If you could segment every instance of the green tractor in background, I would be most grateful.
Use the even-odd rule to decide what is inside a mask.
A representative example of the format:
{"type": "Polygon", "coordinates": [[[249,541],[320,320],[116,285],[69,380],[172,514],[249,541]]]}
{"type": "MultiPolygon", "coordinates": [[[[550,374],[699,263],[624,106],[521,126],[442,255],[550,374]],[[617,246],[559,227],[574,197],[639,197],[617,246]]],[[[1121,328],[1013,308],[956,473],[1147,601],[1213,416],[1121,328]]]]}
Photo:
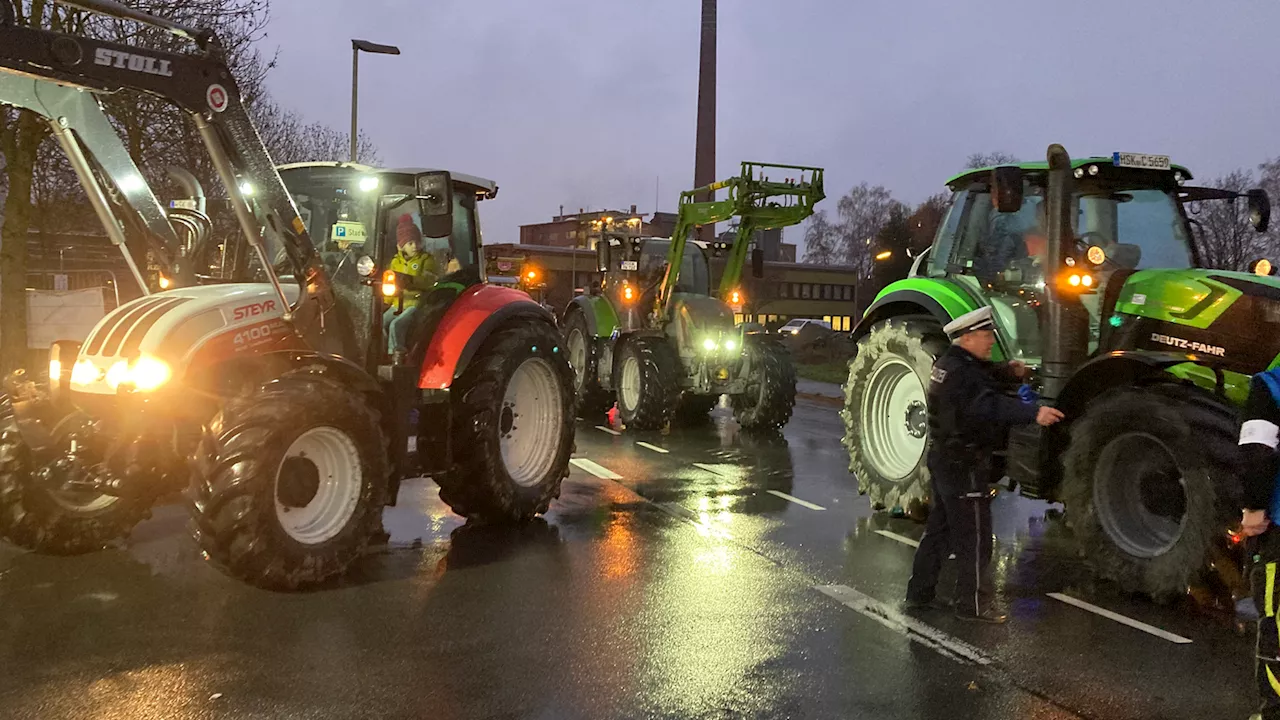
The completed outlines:
{"type": "MultiPolygon", "coordinates": [[[[1260,260],[1257,274],[1201,269],[1186,203],[1247,201],[1255,230],[1266,231],[1271,203],[1261,189],[1242,193],[1184,185],[1191,173],[1162,156],[1125,154],[1072,160],[1061,146],[1052,145],[1046,162],[968,171],[949,181],[953,201],[930,250],[917,257],[909,276],[884,288],[853,332],[858,345],[845,388],[845,443],[861,490],[878,507],[924,510],[928,498],[926,389],[933,361],[948,344],[941,325],[968,311],[990,305],[997,321],[996,360],[1021,360],[1035,371],[1033,385],[1043,399],[1066,412],[1066,421],[1044,431],[1038,426],[1016,429],[998,466],[1028,497],[1063,503],[1079,548],[1102,576],[1162,600],[1183,594],[1207,563],[1238,555],[1230,528],[1239,518],[1240,482],[1234,470],[1238,411],[1246,396],[1251,374],[1280,364],[1280,334],[1265,331],[1280,322],[1280,283],[1260,260]]],[[[1237,591],[1239,578],[1229,573],[1222,578],[1237,591]]]]}
{"type": "MultiPolygon", "coordinates": [[[[580,413],[585,417],[600,415],[616,402],[623,425],[636,430],[658,430],[674,419],[686,422],[706,416],[722,394],[729,394],[735,419],[746,429],[778,428],[790,420],[795,400],[796,373],[787,349],[760,328],[735,324],[735,309],[743,304],[742,274],[755,231],[799,224],[813,213],[813,206],[823,198],[823,169],[743,162],[740,176],[681,193],[677,222],[671,238],[610,237],[597,243],[597,270],[604,279],[568,304],[562,322],[569,362],[574,370],[580,413]],[[706,244],[688,240],[693,229],[736,217],[741,218],[733,242],[709,242],[713,254],[728,254],[717,294],[712,296],[706,244]],[[716,201],[715,194],[727,190],[727,197],[716,201]],[[784,176],[770,180],[768,173],[784,176]]],[[[763,277],[763,252],[757,248],[751,254],[754,276],[763,277]]]]}

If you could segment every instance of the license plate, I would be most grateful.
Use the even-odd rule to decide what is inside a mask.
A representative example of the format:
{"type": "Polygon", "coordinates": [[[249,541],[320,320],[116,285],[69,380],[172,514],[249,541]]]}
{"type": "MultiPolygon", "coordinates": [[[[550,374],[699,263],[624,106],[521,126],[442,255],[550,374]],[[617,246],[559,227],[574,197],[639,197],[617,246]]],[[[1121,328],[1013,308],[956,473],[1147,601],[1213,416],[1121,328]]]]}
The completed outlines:
{"type": "Polygon", "coordinates": [[[638,261],[621,261],[621,271],[634,271],[638,270],[638,261]]]}
{"type": "Polygon", "coordinates": [[[1171,162],[1169,156],[1145,154],[1115,152],[1113,156],[1113,165],[1117,167],[1145,169],[1166,170],[1171,169],[1171,162]]]}

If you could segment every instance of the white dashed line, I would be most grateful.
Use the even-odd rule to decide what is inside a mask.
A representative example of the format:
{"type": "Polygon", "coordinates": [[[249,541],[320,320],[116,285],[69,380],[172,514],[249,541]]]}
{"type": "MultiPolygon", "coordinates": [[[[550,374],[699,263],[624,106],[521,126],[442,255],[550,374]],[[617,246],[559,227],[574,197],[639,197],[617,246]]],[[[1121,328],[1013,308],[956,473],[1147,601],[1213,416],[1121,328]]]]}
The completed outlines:
{"type": "Polygon", "coordinates": [[[635,442],[637,445],[656,452],[664,454],[668,454],[670,450],[642,441],[635,442]]]}
{"type": "Polygon", "coordinates": [[[1142,631],[1176,644],[1192,644],[1192,640],[1169,632],[1094,605],[1061,593],[1048,593],[1048,596],[1068,604],[1142,631]]]}
{"type": "Polygon", "coordinates": [[[693,466],[716,475],[724,477],[725,475],[716,466],[702,463],[692,463],[693,466]]]}
{"type": "Polygon", "coordinates": [[[890,531],[884,530],[876,530],[875,533],[894,540],[907,545],[918,548],[920,544],[918,541],[890,531]]]}
{"type": "Polygon", "coordinates": [[[569,461],[577,467],[601,479],[610,480],[621,480],[622,476],[586,458],[574,458],[569,461]]]}
{"type": "Polygon", "coordinates": [[[846,585],[815,586],[814,588],[850,608],[890,629],[905,635],[912,641],[917,642],[959,662],[980,665],[990,665],[993,661],[977,648],[940,630],[904,614],[895,608],[846,585]]]}
{"type": "Polygon", "coordinates": [[[768,490],[767,492],[775,496],[813,510],[821,511],[827,509],[822,506],[817,505],[800,499],[785,493],[774,490],[768,490]]]}
{"type": "Polygon", "coordinates": [[[620,436],[622,433],[602,425],[598,425],[594,428],[614,436],[620,436]]]}

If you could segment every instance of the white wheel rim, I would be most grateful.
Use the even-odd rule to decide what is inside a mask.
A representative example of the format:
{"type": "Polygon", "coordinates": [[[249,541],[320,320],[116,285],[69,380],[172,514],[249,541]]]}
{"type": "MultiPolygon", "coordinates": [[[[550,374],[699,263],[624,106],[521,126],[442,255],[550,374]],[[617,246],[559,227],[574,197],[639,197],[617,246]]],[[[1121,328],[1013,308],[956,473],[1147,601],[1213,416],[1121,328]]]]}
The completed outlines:
{"type": "Polygon", "coordinates": [[[279,524],[291,538],[305,545],[316,545],[334,538],[346,528],[357,510],[363,484],[363,476],[359,453],[355,442],[345,433],[333,427],[323,426],[310,429],[298,437],[287,450],[276,475],[275,507],[279,524]],[[297,482],[286,475],[286,466],[290,466],[289,472],[296,472],[305,465],[291,465],[290,460],[303,460],[313,465],[317,481],[314,495],[302,506],[288,505],[281,498],[281,482],[297,482]]]}
{"type": "Polygon", "coordinates": [[[619,398],[623,406],[630,412],[637,408],[640,398],[641,372],[639,358],[634,354],[629,353],[623,360],[619,385],[619,398]]]}
{"type": "Polygon", "coordinates": [[[572,328],[569,333],[566,343],[568,352],[568,360],[574,372],[575,378],[575,390],[580,389],[584,383],[586,359],[586,342],[580,329],[572,328]]]}
{"type": "Polygon", "coordinates": [[[891,480],[900,480],[912,472],[918,465],[925,451],[927,432],[923,415],[926,399],[925,389],[921,380],[908,363],[898,357],[890,357],[883,360],[873,368],[862,402],[861,416],[862,446],[868,464],[878,473],[891,480]]]}
{"type": "Polygon", "coordinates": [[[552,471],[561,445],[563,429],[563,409],[560,397],[560,386],[554,369],[549,362],[540,357],[531,357],[523,362],[515,371],[507,384],[499,419],[500,446],[503,462],[508,474],[517,485],[527,488],[536,485],[552,471]]]}

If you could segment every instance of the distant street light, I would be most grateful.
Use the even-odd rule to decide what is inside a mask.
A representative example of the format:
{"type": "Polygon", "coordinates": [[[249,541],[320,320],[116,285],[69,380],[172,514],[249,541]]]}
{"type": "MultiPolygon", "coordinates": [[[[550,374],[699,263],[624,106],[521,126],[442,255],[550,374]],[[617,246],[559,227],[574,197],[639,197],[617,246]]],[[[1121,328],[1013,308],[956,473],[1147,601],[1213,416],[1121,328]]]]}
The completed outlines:
{"type": "Polygon", "coordinates": [[[357,136],[358,132],[357,115],[358,75],[358,58],[360,51],[377,54],[400,55],[399,47],[388,45],[382,45],[363,40],[352,39],[353,57],[351,110],[350,159],[353,163],[357,161],[357,136]]]}

